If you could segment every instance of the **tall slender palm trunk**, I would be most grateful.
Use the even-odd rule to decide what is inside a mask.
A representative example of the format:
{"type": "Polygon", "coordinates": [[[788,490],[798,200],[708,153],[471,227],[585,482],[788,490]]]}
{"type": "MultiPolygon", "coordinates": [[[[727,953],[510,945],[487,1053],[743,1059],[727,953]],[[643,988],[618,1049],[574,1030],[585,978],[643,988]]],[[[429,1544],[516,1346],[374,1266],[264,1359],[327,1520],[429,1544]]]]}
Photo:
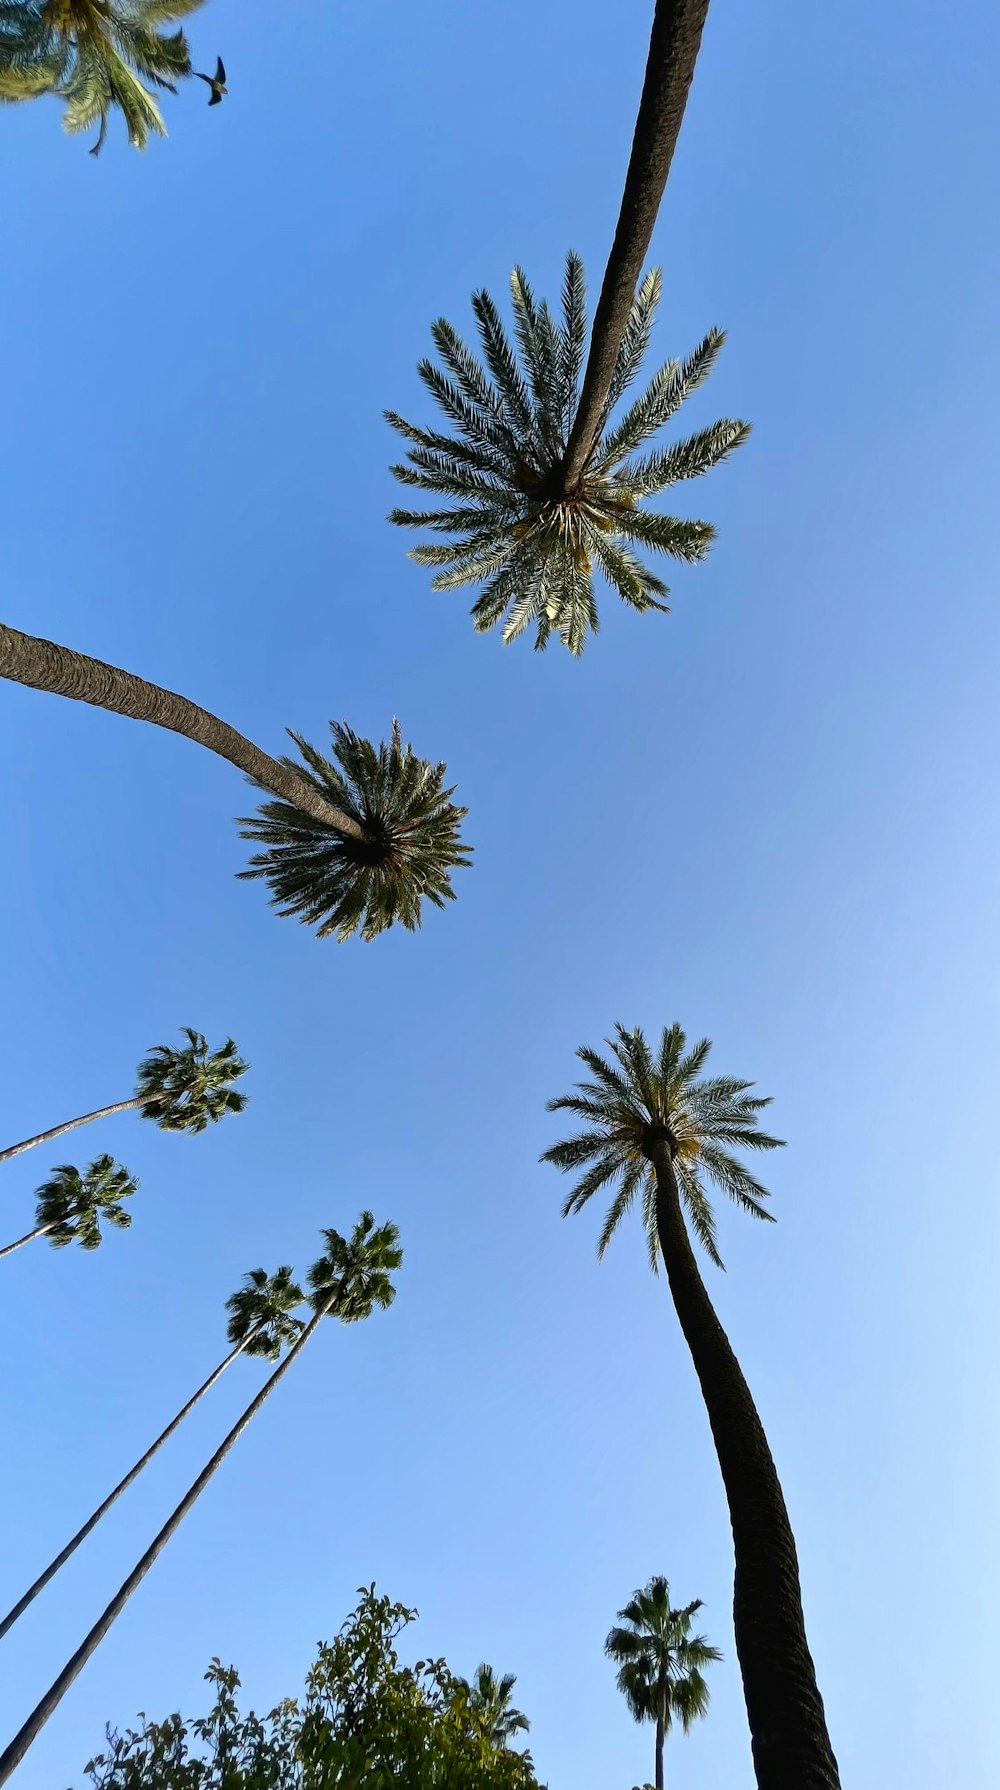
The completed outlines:
{"type": "Polygon", "coordinates": [[[173,1512],[98,1620],[0,1757],[0,1786],[6,1784],[36,1738],[154,1563],[227,1455],[335,1303],[340,1290],[338,1286],[314,1315],[298,1339],[242,1414],[173,1512]]]}
{"type": "Polygon", "coordinates": [[[656,0],[646,70],[618,223],[595,316],[580,401],[565,452],[561,476],[562,489],[569,494],[579,481],[601,432],[614,369],[676,147],[710,0],[656,0]]]}
{"type": "Polygon", "coordinates": [[[44,1235],[55,1227],[55,1220],[50,1223],[37,1227],[14,1242],[0,1249],[0,1258],[7,1256],[36,1238],[44,1235]]]}
{"type": "Polygon", "coordinates": [[[268,755],[219,718],[186,699],[112,665],[0,623],[0,677],[174,731],[221,756],[254,781],[323,824],[355,840],[364,840],[364,829],[348,815],[322,799],[294,768],[268,755]]]}
{"type": "Polygon", "coordinates": [[[38,1145],[54,1140],[65,1133],[88,1123],[140,1107],[158,1096],[154,1093],[147,1095],[139,1095],[112,1104],[75,1118],[26,1139],[0,1151],[0,1164],[38,1145]]]}
{"type": "Polygon", "coordinates": [[[214,1385],[233,1361],[244,1351],[262,1326],[257,1326],[225,1357],[113,1490],[96,1509],[61,1551],[50,1563],[0,1622],[0,1640],[4,1636],[107,1513],[179,1427],[187,1416],[214,1385]]]}
{"type": "Polygon", "coordinates": [[[702,1280],[685,1225],[668,1143],[657,1141],[651,1148],[656,1177],[658,1234],[673,1301],[701,1385],[729,1505],[735,1553],[734,1624],[759,1790],[839,1790],[840,1781],[805,1631],[795,1543],[775,1465],[752,1396],[702,1280]]]}
{"type": "Polygon", "coordinates": [[[659,1692],[655,1733],[655,1790],[664,1790],[664,1747],[666,1728],[666,1718],[665,1714],[666,1692],[665,1685],[660,1685],[659,1692]]]}

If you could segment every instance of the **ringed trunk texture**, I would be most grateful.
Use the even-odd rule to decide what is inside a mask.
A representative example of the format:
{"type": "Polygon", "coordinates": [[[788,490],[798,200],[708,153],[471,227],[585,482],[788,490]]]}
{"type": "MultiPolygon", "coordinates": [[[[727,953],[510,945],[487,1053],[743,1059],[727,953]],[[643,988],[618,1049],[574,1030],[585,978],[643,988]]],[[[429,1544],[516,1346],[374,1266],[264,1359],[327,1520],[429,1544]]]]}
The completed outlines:
{"type": "Polygon", "coordinates": [[[364,829],[348,815],[324,801],[294,769],[269,756],[226,723],[184,697],[92,657],[0,624],[0,677],[174,731],[221,756],[254,781],[316,820],[348,837],[363,841],[364,829]]]}
{"type": "Polygon", "coordinates": [[[338,1294],[336,1289],[314,1315],[298,1339],[229,1432],[220,1446],[182,1499],[84,1640],[0,1757],[0,1786],[6,1784],[51,1715],[110,1629],[131,1596],[155,1562],[226,1456],[335,1303],[338,1294]]]}
{"type": "Polygon", "coordinates": [[[580,399],[563,461],[562,482],[564,494],[572,491],[580,479],[600,433],[615,364],[658,213],[681,126],[710,0],[656,0],[646,70],[618,223],[593,324],[591,343],[580,399]]]}
{"type": "Polygon", "coordinates": [[[0,1249],[0,1259],[9,1255],[36,1238],[44,1235],[54,1227],[54,1222],[38,1227],[14,1242],[0,1249]]]}
{"type": "Polygon", "coordinates": [[[156,1095],[133,1097],[107,1106],[68,1121],[0,1151],[0,1163],[17,1156],[33,1147],[50,1141],[82,1125],[140,1107],[156,1095]]]}
{"type": "Polygon", "coordinates": [[[656,1175],[658,1236],[675,1307],[700,1383],[716,1447],[730,1511],[735,1555],[734,1624],[759,1790],[840,1790],[840,1780],[805,1630],[795,1543],[777,1473],[757,1410],[737,1360],[704,1287],[685,1224],[668,1144],[656,1143],[651,1156],[656,1175]]]}

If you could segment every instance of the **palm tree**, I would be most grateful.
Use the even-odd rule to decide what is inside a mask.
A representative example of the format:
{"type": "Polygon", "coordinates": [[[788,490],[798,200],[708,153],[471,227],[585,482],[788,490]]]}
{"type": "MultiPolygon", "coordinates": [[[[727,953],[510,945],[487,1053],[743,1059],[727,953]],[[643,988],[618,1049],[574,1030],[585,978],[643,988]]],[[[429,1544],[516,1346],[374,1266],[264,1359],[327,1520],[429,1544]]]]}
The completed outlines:
{"type": "Polygon", "coordinates": [[[272,1277],[260,1268],[244,1276],[244,1285],[227,1301],[229,1342],[235,1345],[139,1459],[0,1622],[0,1640],[4,1636],[159,1451],[236,1358],[242,1353],[276,1362],[285,1347],[293,1345],[304,1328],[302,1321],[292,1315],[305,1298],[288,1265],[282,1265],[272,1277]]]}
{"type": "Polygon", "coordinates": [[[63,127],[72,134],[100,126],[91,154],[98,154],[105,140],[111,111],[117,107],[125,119],[130,145],[144,150],[151,131],[165,138],[167,130],[154,94],[143,83],[175,93],[175,81],[191,73],[189,49],[182,29],[164,36],[160,28],[192,13],[204,0],[0,0],[0,96],[8,101],[28,99],[49,91],[66,100],[63,127]]]}
{"type": "Polygon", "coordinates": [[[617,1187],[598,1239],[599,1256],[638,1196],[653,1269],[662,1255],[677,1315],[701,1385],[729,1504],[735,1555],[734,1622],[759,1790],[839,1790],[839,1778],[805,1631],[795,1542],[774,1463],[754,1401],[700,1275],[688,1230],[718,1267],[715,1220],[705,1184],[712,1183],[750,1215],[769,1220],[764,1189],[731,1149],[775,1149],[781,1142],[758,1129],[760,1111],[770,1102],[750,1095],[751,1083],[730,1077],[698,1079],[711,1047],[706,1038],[688,1050],[684,1032],[676,1025],[664,1029],[656,1056],[640,1030],[616,1029],[611,1062],[587,1047],[577,1052],[593,1078],[578,1085],[578,1092],[549,1102],[549,1111],[566,1110],[583,1121],[583,1130],[545,1151],[543,1159],[580,1176],[563,1205],[563,1215],[579,1211],[604,1187],[617,1187]]]}
{"type": "Polygon", "coordinates": [[[501,1750],[508,1746],[515,1733],[528,1731],[531,1723],[522,1712],[512,1706],[512,1695],[517,1676],[510,1673],[498,1676],[492,1667],[484,1663],[478,1666],[472,1683],[459,1679],[459,1684],[467,1696],[468,1707],[479,1716],[494,1748],[501,1750]]]}
{"type": "Polygon", "coordinates": [[[611,415],[634,380],[645,353],[661,291],[660,271],[648,273],[631,307],[600,419],[600,439],[572,491],[564,490],[561,469],[577,404],[587,327],[583,262],[570,252],[563,286],[561,323],[534,296],[519,267],[510,280],[520,367],[494,302],[484,290],[472,297],[486,368],[444,319],[431,329],[445,372],[427,358],[419,364],[420,377],[453,426],[450,435],[415,427],[391,410],[386,419],[411,443],[406,462],[391,468],[398,480],[454,500],[448,508],[427,510],[392,509],[390,521],[452,535],[447,543],[419,545],[409,557],[437,569],[433,589],[484,584],[471,612],[478,632],[490,631],[506,616],[502,639],[508,644],[533,625],[537,650],[545,648],[554,630],[573,654],[582,652],[588,630],[599,628],[592,573],[597,568],[631,608],[666,610],[667,585],[632,550],[638,545],[693,564],[705,556],[715,535],[711,524],[657,513],[642,507],[644,498],[712,469],[747,438],[748,424],[725,418],[666,449],[639,457],[637,453],[709,376],[725,337],[714,328],[684,362],[668,361],[612,428],[611,415]]]}
{"type": "Polygon", "coordinates": [[[215,716],[186,699],[109,664],[0,624],[0,678],[80,701],[181,734],[221,756],[279,799],[263,804],[257,816],[242,823],[243,836],[264,842],[268,849],[254,857],[245,876],[266,878],[279,913],[302,915],[321,936],[373,938],[397,921],[411,931],[420,925],[423,898],[440,907],[453,896],[449,871],[469,864],[470,852],[460,839],[459,824],[467,811],[449,802],[453,789],[444,787],[445,766],[418,759],[393,723],[391,744],[375,748],[345,725],[331,723],[333,759],[327,759],[295,733],[291,734],[306,764],[304,769],[288,758],[274,759],[215,716]]]}
{"type": "Polygon", "coordinates": [[[46,1236],[53,1247],[64,1247],[75,1241],[85,1250],[97,1249],[102,1241],[101,1220],[116,1228],[129,1228],[132,1216],[123,1209],[122,1202],[133,1195],[139,1185],[138,1180],[106,1153],[95,1159],[83,1173],[71,1164],[55,1168],[53,1178],[38,1188],[35,1229],[0,1250],[0,1257],[6,1256],[38,1237],[46,1236]]]}
{"type": "Polygon", "coordinates": [[[665,1736],[674,1719],[679,1720],[686,1735],[695,1719],[706,1714],[711,1697],[701,1669],[723,1657],[702,1635],[690,1635],[691,1619],[702,1606],[701,1599],[679,1609],[671,1608],[668,1581],[662,1576],[653,1576],[643,1590],[637,1590],[617,1616],[621,1625],[611,1629],[605,1641],[605,1654],[619,1665],[617,1682],[636,1721],[655,1721],[655,1790],[663,1790],[663,1753],[665,1736]]]}
{"type": "Polygon", "coordinates": [[[333,1316],[348,1324],[369,1317],[375,1308],[388,1309],[396,1295],[391,1276],[403,1263],[397,1227],[390,1222],[377,1227],[371,1211],[364,1211],[347,1239],[334,1229],[322,1231],[327,1251],[309,1270],[313,1314],[296,1341],[234,1425],[72,1657],[0,1757],[0,1785],[5,1784],[166,1545],[249,1423],[315,1332],[325,1316],[333,1316]]]}
{"type": "Polygon", "coordinates": [[[87,1123],[134,1109],[166,1130],[197,1134],[229,1112],[242,1113],[247,1099],[232,1084],[247,1071],[247,1064],[241,1059],[234,1041],[229,1038],[219,1050],[209,1053],[205,1037],[188,1027],[183,1028],[189,1044],[178,1049],[162,1045],[154,1047],[139,1066],[136,1092],[128,1098],[67,1121],[0,1151],[0,1163],[87,1123]]]}

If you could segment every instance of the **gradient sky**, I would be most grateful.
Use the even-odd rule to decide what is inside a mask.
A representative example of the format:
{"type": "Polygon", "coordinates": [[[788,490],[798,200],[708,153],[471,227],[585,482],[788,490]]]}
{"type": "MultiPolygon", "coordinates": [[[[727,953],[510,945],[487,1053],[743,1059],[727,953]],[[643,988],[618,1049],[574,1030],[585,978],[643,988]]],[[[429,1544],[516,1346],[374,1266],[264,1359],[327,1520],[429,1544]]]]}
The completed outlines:
{"type": "MultiPolygon", "coordinates": [[[[392,1313],[318,1338],[217,1478],[19,1771],[18,1790],[77,1788],[106,1721],[203,1707],[209,1657],[235,1661],[258,1708],[291,1692],[366,1580],[422,1610],[413,1651],[515,1671],[540,1776],[556,1790],[624,1790],[651,1773],[652,1738],[628,1719],[600,1649],[617,1607],[660,1570],[723,1650],[709,1719],[667,1759],[677,1789],[753,1781],[731,1625],[731,1538],[707,1424],[665,1286],[650,1276],[637,1223],[595,1264],[599,1212],[562,1222],[560,1179],[535,1159],[558,1132],[543,1103],[575,1079],[574,1049],[623,1022],[714,1037],[713,1068],[755,1077],[789,1149],[767,1163],[777,1226],[719,1213],[727,1275],[707,1277],[769,1430],[799,1543],[808,1627],[845,1787],[950,1790],[999,1780],[996,1047],[1000,1024],[996,549],[997,9],[971,0],[948,31],[933,0],[715,3],[653,251],[666,277],[654,355],[687,352],[713,322],[731,333],[718,369],[684,421],[748,415],[752,443],[677,503],[719,525],[710,562],[673,575],[674,613],[638,619],[605,593],[602,632],[580,661],[472,634],[468,593],[435,596],[383,516],[395,499],[385,405],[431,420],[414,370],[438,313],[471,336],[470,292],[484,284],[501,300],[515,260],[554,298],[568,246],[583,253],[596,296],[618,206],[648,35],[650,1],[535,0],[307,7],[215,0],[190,26],[197,66],[226,58],[232,98],[210,114],[196,82],[169,105],[170,141],[135,156],[117,122],[96,165],[45,103],[0,116],[4,153],[3,617],[187,692],[275,751],[290,725],[322,745],[329,716],[381,738],[395,713],[420,752],[448,761],[477,854],[453,908],[369,946],[321,944],[234,877],[246,854],[230,819],[253,800],[231,768],[177,738],[6,685],[0,691],[5,1142],[130,1092],[138,1057],[185,1023],[236,1040],[252,1065],[249,1112],[192,1141],[120,1118],[4,1168],[6,1241],[29,1227],[35,1188],[55,1163],[112,1150],[142,1178],[131,1231],[92,1256],[34,1245],[4,1263],[3,1601],[12,1600],[224,1351],[223,1303],[246,1269],[314,1259],[320,1225],[348,1226],[363,1204],[400,1223],[407,1257],[392,1313]]],[[[241,1362],[5,1644],[0,1690],[3,1739],[18,1726],[262,1377],[241,1362]]]]}

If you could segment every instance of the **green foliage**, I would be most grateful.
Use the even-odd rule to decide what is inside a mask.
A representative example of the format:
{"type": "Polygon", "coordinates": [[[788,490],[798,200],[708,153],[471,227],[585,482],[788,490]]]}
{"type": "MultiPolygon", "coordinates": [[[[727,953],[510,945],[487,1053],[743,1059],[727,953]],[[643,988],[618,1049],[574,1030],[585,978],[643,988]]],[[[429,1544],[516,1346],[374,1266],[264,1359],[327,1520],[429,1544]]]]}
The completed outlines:
{"type": "Polygon", "coordinates": [[[226,1301],[229,1317],[227,1331],[230,1343],[244,1343],[244,1353],[273,1361],[278,1360],[284,1348],[294,1343],[304,1327],[303,1321],[291,1315],[305,1300],[305,1294],[293,1279],[291,1266],[281,1265],[272,1277],[261,1268],[244,1275],[244,1285],[226,1301]]]}
{"type": "Polygon", "coordinates": [[[361,1214],[348,1240],[333,1228],[322,1231],[327,1251],[308,1271],[309,1298],[315,1312],[323,1309],[331,1298],[330,1313],[345,1323],[367,1318],[375,1308],[388,1309],[395,1297],[395,1288],[389,1276],[402,1265],[403,1255],[397,1226],[390,1221],[376,1228],[373,1214],[366,1210],[361,1214]]]}
{"type": "Polygon", "coordinates": [[[605,1654],[619,1665],[617,1682],[632,1715],[638,1722],[661,1719],[665,1731],[677,1720],[686,1734],[695,1719],[706,1715],[711,1695],[701,1669],[723,1657],[702,1635],[690,1635],[692,1617],[702,1606],[700,1599],[680,1609],[670,1608],[668,1580],[655,1575],[642,1590],[638,1590],[618,1614],[619,1625],[611,1629],[605,1641],[605,1654]]]}
{"type": "Polygon", "coordinates": [[[333,761],[325,758],[305,740],[292,733],[307,768],[283,760],[323,798],[365,829],[363,842],[321,824],[287,801],[276,799],[262,803],[257,816],[241,821],[242,836],[263,843],[267,849],[252,858],[243,878],[266,878],[279,913],[300,916],[323,938],[334,934],[342,942],[357,932],[369,941],[398,921],[409,931],[420,926],[422,898],[439,907],[454,896],[449,872],[468,865],[471,853],[460,840],[459,824],[467,811],[449,802],[453,789],[444,787],[445,766],[417,758],[410,745],[403,746],[397,722],[393,723],[391,744],[376,748],[345,725],[331,723],[333,761]]]}
{"type": "Polygon", "coordinates": [[[206,1676],[216,1697],[208,1716],[189,1721],[176,1714],[118,1734],[109,1729],[106,1750],[84,1768],[93,1790],[530,1790],[538,1784],[529,1756],[495,1747],[482,1714],[470,1702],[464,1682],[450,1673],[443,1659],[401,1665],[396,1643],[417,1612],[378,1596],[373,1585],[360,1591],[358,1605],[333,1641],[321,1645],[301,1699],[286,1699],[262,1718],[238,1711],[239,1675],[215,1660],[206,1676]]]}
{"type": "Polygon", "coordinates": [[[769,1193],[731,1152],[731,1147],[765,1150],[780,1147],[781,1141],[757,1129],[759,1113],[771,1100],[749,1096],[753,1083],[728,1077],[697,1079],[712,1046],[705,1038],[688,1051],[684,1032],[676,1024],[663,1030],[659,1051],[655,1056],[638,1028],[630,1032],[618,1025],[610,1047],[617,1064],[584,1047],[577,1052],[595,1079],[578,1084],[578,1093],[549,1101],[548,1111],[568,1111],[584,1121],[586,1129],[544,1151],[542,1158],[565,1172],[583,1171],[563,1205],[563,1216],[582,1210],[594,1193],[617,1182],[618,1186],[601,1231],[597,1254],[602,1255],[621,1220],[639,1195],[652,1269],[657,1272],[659,1252],[656,1223],[656,1182],[650,1154],[653,1144],[667,1143],[683,1206],[696,1237],[716,1265],[722,1267],[706,1182],[712,1183],[743,1209],[763,1220],[773,1217],[762,1204],[769,1193]]]}
{"type": "Polygon", "coordinates": [[[181,1028],[189,1043],[180,1049],[163,1046],[154,1047],[139,1066],[136,1093],[145,1101],[140,1113],[166,1130],[196,1134],[228,1113],[242,1113],[248,1098],[236,1090],[232,1084],[247,1071],[247,1064],[241,1059],[234,1041],[229,1038],[219,1050],[209,1053],[205,1037],[189,1027],[181,1028]]]}
{"type": "Polygon", "coordinates": [[[497,1675],[490,1665],[483,1663],[478,1666],[472,1682],[461,1681],[462,1690],[467,1697],[469,1705],[482,1719],[493,1745],[498,1748],[506,1747],[516,1732],[528,1732],[530,1726],[529,1719],[512,1705],[512,1692],[517,1679],[514,1674],[497,1675]]]}
{"type": "Polygon", "coordinates": [[[84,1173],[71,1164],[55,1168],[52,1178],[37,1190],[36,1225],[54,1227],[47,1232],[47,1240],[55,1247],[64,1247],[75,1241],[85,1250],[97,1249],[102,1241],[101,1221],[121,1230],[131,1226],[131,1215],[123,1209],[122,1202],[132,1196],[139,1186],[138,1180],[108,1154],[95,1159],[84,1173]]]}
{"type": "Polygon", "coordinates": [[[599,627],[592,572],[597,569],[633,610],[664,609],[668,588],[633,550],[638,546],[694,564],[707,553],[715,532],[707,522],[683,520],[642,508],[643,499],[715,467],[748,437],[749,424],[723,420],[662,451],[635,457],[709,375],[725,337],[713,328],[686,362],[668,361],[612,428],[608,425],[644,359],[662,286],[658,269],[645,276],[632,306],[599,436],[576,489],[564,488],[562,462],[577,406],[586,344],[585,288],[582,262],[568,254],[560,322],[535,299],[519,267],[510,278],[519,362],[490,295],[481,290],[472,297],[486,368],[442,318],[431,327],[444,372],[427,358],[418,365],[421,379],[448,419],[450,434],[417,428],[390,410],[386,418],[410,444],[406,463],[391,468],[398,480],[453,500],[447,508],[419,511],[395,508],[391,521],[452,536],[450,543],[418,545],[409,557],[435,569],[434,590],[481,583],[485,588],[471,610],[477,631],[489,631],[506,616],[502,638],[508,643],[533,626],[538,650],[556,633],[574,655],[582,651],[588,631],[599,627]]]}
{"type": "Polygon", "coordinates": [[[153,93],[143,83],[175,93],[174,81],[191,73],[190,53],[182,30],[164,34],[160,28],[194,12],[204,0],[0,0],[0,99],[22,100],[50,91],[65,100],[64,127],[71,134],[99,126],[99,134],[91,153],[98,154],[104,142],[111,110],[117,108],[124,117],[131,145],[144,149],[151,131],[165,137],[166,127],[153,93]]]}

